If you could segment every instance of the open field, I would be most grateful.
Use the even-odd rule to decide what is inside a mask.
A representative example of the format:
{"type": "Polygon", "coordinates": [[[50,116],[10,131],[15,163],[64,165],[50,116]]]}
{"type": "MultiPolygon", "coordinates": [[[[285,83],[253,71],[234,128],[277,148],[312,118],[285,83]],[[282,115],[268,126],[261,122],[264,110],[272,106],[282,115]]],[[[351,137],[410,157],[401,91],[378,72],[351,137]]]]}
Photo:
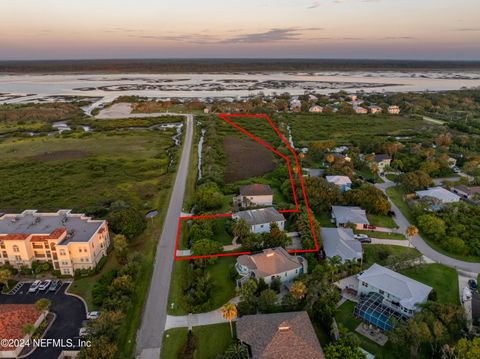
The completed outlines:
{"type": "Polygon", "coordinates": [[[401,255],[407,253],[420,257],[421,253],[413,248],[397,246],[392,245],[374,244],[367,244],[363,246],[364,253],[363,266],[364,268],[368,268],[375,263],[382,265],[386,265],[387,261],[390,256],[396,256],[401,255]]]}
{"type": "Polygon", "coordinates": [[[226,136],[223,141],[223,147],[227,157],[227,163],[224,174],[226,183],[234,182],[238,180],[246,179],[253,177],[260,176],[275,169],[274,154],[269,150],[257,142],[247,138],[242,138],[231,136],[226,136]]]}

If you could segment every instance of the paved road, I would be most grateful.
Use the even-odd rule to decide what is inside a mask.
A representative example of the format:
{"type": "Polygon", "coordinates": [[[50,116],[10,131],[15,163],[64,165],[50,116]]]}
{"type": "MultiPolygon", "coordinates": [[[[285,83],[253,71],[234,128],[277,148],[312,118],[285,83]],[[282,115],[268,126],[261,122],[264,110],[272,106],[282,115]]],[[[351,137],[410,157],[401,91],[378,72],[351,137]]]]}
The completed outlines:
{"type": "MultiPolygon", "coordinates": [[[[439,263],[458,269],[469,272],[480,273],[480,263],[467,262],[458,260],[439,253],[427,244],[419,234],[412,238],[412,245],[426,257],[431,259],[439,263]]],[[[404,234],[407,228],[410,224],[409,222],[396,205],[389,199],[390,203],[395,214],[395,221],[399,227],[398,232],[404,234]]],[[[375,186],[385,192],[386,189],[395,185],[396,184],[384,177],[383,179],[386,183],[379,184],[375,184],[375,186]]]]}
{"type": "Polygon", "coordinates": [[[192,143],[193,123],[193,115],[187,115],[185,140],[176,178],[167,213],[159,242],[157,248],[153,273],[140,327],[137,333],[136,352],[137,357],[143,359],[159,359],[160,353],[167,315],[168,296],[169,292],[173,262],[173,256],[178,219],[182,209],[183,201],[192,143]]]}

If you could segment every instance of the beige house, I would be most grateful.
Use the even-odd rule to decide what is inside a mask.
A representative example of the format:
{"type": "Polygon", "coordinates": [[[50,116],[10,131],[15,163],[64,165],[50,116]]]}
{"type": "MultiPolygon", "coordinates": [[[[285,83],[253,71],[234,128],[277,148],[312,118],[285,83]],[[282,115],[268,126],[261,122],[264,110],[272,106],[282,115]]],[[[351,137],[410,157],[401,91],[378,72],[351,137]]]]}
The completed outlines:
{"type": "Polygon", "coordinates": [[[399,106],[393,105],[388,107],[388,113],[391,114],[398,114],[400,113],[400,109],[399,106]]]}
{"type": "Polygon", "coordinates": [[[237,198],[241,203],[242,207],[257,206],[271,206],[273,203],[273,192],[270,186],[262,184],[253,184],[251,185],[246,185],[240,186],[239,190],[240,194],[239,198],[237,198]]]}
{"type": "Polygon", "coordinates": [[[76,269],[91,269],[95,267],[103,256],[107,256],[107,249],[110,243],[107,222],[103,220],[94,220],[82,214],[72,214],[70,210],[60,210],[55,213],[39,213],[35,210],[27,210],[20,214],[5,214],[0,217],[0,264],[9,263],[15,267],[25,266],[31,267],[33,261],[48,262],[63,275],[73,275],[76,269]]]}
{"type": "Polygon", "coordinates": [[[353,109],[356,114],[367,114],[368,112],[368,110],[360,106],[353,106],[353,109]]]}
{"type": "Polygon", "coordinates": [[[309,108],[309,112],[314,113],[321,113],[323,112],[323,108],[321,106],[315,105],[309,108]]]}
{"type": "Polygon", "coordinates": [[[378,106],[370,106],[369,109],[370,113],[373,114],[377,114],[382,112],[382,108],[378,106]]]}
{"type": "Polygon", "coordinates": [[[383,174],[385,170],[385,169],[391,165],[391,159],[388,155],[384,154],[375,154],[374,157],[374,162],[377,166],[379,175],[380,174],[383,174]]]}

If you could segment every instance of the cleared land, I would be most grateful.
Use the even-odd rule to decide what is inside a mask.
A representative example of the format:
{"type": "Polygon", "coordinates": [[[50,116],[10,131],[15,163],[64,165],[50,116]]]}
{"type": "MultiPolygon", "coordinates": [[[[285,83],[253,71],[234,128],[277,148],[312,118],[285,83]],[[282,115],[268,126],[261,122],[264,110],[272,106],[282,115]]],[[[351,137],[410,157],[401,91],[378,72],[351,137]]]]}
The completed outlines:
{"type": "Polygon", "coordinates": [[[232,136],[225,136],[223,143],[223,147],[227,157],[227,161],[224,174],[226,184],[240,180],[263,175],[275,169],[274,156],[272,152],[257,142],[247,138],[240,138],[232,136]]]}

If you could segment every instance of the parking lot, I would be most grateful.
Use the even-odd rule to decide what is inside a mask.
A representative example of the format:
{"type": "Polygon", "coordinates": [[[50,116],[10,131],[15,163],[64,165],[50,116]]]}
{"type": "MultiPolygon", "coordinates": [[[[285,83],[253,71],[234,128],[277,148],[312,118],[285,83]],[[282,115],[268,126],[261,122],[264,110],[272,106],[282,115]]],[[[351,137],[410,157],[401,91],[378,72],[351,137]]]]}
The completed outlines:
{"type": "MultiPolygon", "coordinates": [[[[65,291],[69,283],[65,283],[54,292],[46,291],[37,291],[34,293],[28,293],[30,283],[26,283],[13,295],[0,294],[0,304],[33,304],[39,299],[46,298],[52,301],[50,312],[55,313],[56,318],[43,338],[48,339],[64,339],[62,340],[73,339],[75,343],[79,337],[79,331],[84,320],[86,320],[86,312],[85,307],[82,301],[76,297],[65,294],[65,291]]],[[[51,346],[44,348],[38,348],[30,355],[26,358],[33,359],[52,359],[56,358],[60,355],[62,348],[51,346]]],[[[74,348],[64,348],[66,350],[74,350],[74,348]]]]}

